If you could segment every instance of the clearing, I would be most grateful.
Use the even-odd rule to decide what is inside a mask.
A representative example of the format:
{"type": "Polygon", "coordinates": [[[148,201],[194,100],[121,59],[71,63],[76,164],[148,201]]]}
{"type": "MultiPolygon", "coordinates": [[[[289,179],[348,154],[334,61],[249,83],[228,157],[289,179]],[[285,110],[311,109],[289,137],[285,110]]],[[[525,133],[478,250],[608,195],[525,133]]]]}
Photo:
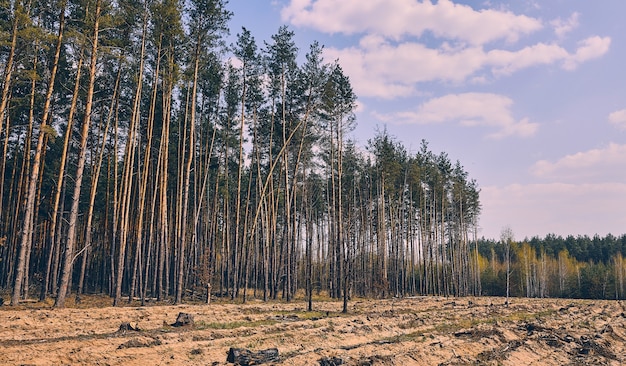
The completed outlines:
{"type": "Polygon", "coordinates": [[[15,308],[0,306],[0,364],[19,365],[228,365],[226,358],[230,347],[243,348],[255,351],[277,348],[283,365],[320,365],[320,359],[327,365],[339,364],[340,359],[347,365],[618,365],[626,362],[626,309],[621,301],[513,298],[508,308],[503,298],[486,297],[474,298],[419,297],[381,300],[352,299],[349,314],[341,314],[342,302],[316,301],[313,312],[307,312],[304,301],[266,303],[254,300],[242,305],[217,301],[209,305],[201,304],[100,307],[95,305],[111,301],[108,297],[88,296],[77,306],[68,301],[68,309],[52,310],[49,303],[25,304],[15,308]],[[195,322],[193,326],[172,327],[180,312],[191,314],[195,322]],[[119,326],[128,322],[124,330],[119,326]]]}

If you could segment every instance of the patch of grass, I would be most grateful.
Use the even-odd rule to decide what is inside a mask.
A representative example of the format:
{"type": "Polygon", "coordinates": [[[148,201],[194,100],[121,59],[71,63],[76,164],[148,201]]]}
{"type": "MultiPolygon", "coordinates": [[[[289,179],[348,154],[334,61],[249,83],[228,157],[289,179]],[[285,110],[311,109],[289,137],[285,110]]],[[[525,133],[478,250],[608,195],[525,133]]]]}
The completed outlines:
{"type": "Polygon", "coordinates": [[[413,342],[425,342],[427,333],[431,332],[435,330],[434,328],[430,328],[425,330],[408,333],[398,335],[390,337],[386,337],[371,343],[378,344],[389,344],[412,341],[413,342]]]}
{"type": "Polygon", "coordinates": [[[245,327],[255,327],[267,325],[273,325],[279,323],[278,321],[270,319],[262,319],[264,320],[248,321],[243,321],[221,322],[206,322],[202,321],[196,322],[196,329],[202,330],[207,329],[233,329],[245,327]]]}
{"type": "Polygon", "coordinates": [[[157,338],[152,338],[151,340],[134,338],[136,339],[131,339],[128,341],[122,344],[117,349],[134,348],[150,347],[162,345],[162,342],[157,338]]]}
{"type": "Polygon", "coordinates": [[[248,307],[242,307],[241,310],[240,310],[242,314],[248,314],[246,315],[255,314],[261,314],[267,312],[260,307],[256,306],[252,306],[248,307]]]}
{"type": "Polygon", "coordinates": [[[424,324],[424,321],[421,319],[412,319],[404,323],[399,324],[398,327],[403,330],[408,329],[418,328],[424,324]]]}
{"type": "Polygon", "coordinates": [[[335,330],[335,324],[331,321],[329,321],[327,325],[326,331],[327,330],[329,332],[334,332],[335,330]]]}
{"type": "Polygon", "coordinates": [[[326,312],[320,311],[305,311],[296,313],[291,312],[287,312],[286,314],[287,316],[291,315],[295,315],[300,320],[318,320],[323,318],[332,317],[339,317],[341,313],[326,312]]]}
{"type": "Polygon", "coordinates": [[[311,311],[275,310],[268,312],[274,315],[281,315],[286,318],[290,318],[297,320],[317,320],[323,318],[344,317],[348,317],[355,314],[345,314],[340,312],[324,311],[317,310],[311,311]]]}
{"type": "Polygon", "coordinates": [[[489,318],[492,322],[499,321],[527,322],[531,320],[537,320],[549,316],[553,315],[559,311],[552,309],[542,311],[537,312],[519,311],[513,312],[507,315],[496,316],[489,318]]]}
{"type": "Polygon", "coordinates": [[[453,333],[461,330],[462,329],[469,329],[479,325],[485,323],[482,319],[474,319],[464,318],[457,321],[458,322],[442,323],[436,325],[432,328],[432,332],[441,333],[453,333]]]}
{"type": "Polygon", "coordinates": [[[261,339],[255,339],[257,340],[250,341],[245,347],[245,348],[250,349],[256,349],[260,348],[261,344],[263,343],[261,339]]]}

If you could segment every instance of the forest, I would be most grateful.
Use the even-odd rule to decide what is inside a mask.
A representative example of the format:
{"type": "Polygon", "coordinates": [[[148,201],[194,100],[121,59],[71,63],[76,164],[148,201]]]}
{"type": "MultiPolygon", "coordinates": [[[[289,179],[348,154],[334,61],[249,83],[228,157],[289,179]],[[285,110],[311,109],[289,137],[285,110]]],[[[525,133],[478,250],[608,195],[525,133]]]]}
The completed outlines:
{"type": "MultiPolygon", "coordinates": [[[[624,298],[622,246],[614,246],[597,259],[594,247],[596,239],[535,239],[521,243],[479,239],[480,189],[459,161],[452,161],[445,152],[434,153],[423,139],[417,152],[410,151],[382,128],[363,147],[350,135],[356,125],[356,97],[348,77],[337,60],[323,60],[323,46],[314,42],[305,51],[297,48],[292,30],[281,26],[270,39],[259,41],[245,28],[236,31],[235,41],[228,44],[230,12],[226,0],[52,0],[0,0],[0,147],[3,153],[0,162],[0,292],[10,294],[12,306],[30,298],[54,298],[55,307],[64,308],[67,297],[97,292],[110,295],[114,306],[129,301],[181,301],[216,296],[247,302],[249,298],[290,300],[302,293],[310,306],[315,293],[343,300],[344,312],[351,297],[503,295],[503,277],[510,277],[511,295],[624,298]]],[[[625,244],[625,237],[597,240],[625,244]]]]}
{"type": "Polygon", "coordinates": [[[477,242],[481,276],[482,294],[504,296],[506,292],[507,257],[510,261],[509,277],[511,295],[521,297],[547,297],[605,299],[626,299],[625,286],[626,267],[623,255],[626,251],[626,234],[619,237],[609,234],[603,238],[597,235],[593,237],[569,235],[565,238],[550,233],[543,238],[535,237],[518,242],[510,241],[509,257],[506,252],[506,241],[481,238],[477,242]]]}

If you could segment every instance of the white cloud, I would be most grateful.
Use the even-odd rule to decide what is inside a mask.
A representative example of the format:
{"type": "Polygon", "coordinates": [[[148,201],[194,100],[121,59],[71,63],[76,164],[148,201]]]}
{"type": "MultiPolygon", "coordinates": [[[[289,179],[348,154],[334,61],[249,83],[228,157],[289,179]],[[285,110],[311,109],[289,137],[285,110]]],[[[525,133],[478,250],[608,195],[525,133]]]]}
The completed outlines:
{"type": "Polygon", "coordinates": [[[538,128],[538,124],[529,122],[528,119],[516,120],[513,116],[511,109],[513,102],[510,98],[500,95],[488,93],[465,93],[463,94],[454,94],[432,99],[422,104],[415,111],[407,111],[388,114],[381,114],[373,113],[376,117],[385,122],[390,123],[430,124],[434,123],[455,122],[468,127],[479,126],[487,127],[497,130],[487,137],[498,139],[511,136],[527,137],[533,135],[538,128]]]}
{"type": "Polygon", "coordinates": [[[487,54],[486,64],[492,65],[492,71],[496,74],[509,74],[522,69],[540,65],[548,65],[558,63],[562,63],[562,67],[567,70],[574,70],[582,63],[602,56],[607,53],[610,47],[611,41],[611,37],[600,37],[594,36],[579,42],[577,49],[572,53],[555,43],[550,44],[540,43],[525,47],[516,51],[500,50],[491,50],[487,54]]]}
{"type": "MultiPolygon", "coordinates": [[[[351,78],[356,94],[365,97],[377,97],[389,99],[417,94],[417,84],[433,81],[456,84],[467,83],[485,83],[491,78],[509,74],[527,68],[542,65],[559,65],[568,70],[572,70],[582,63],[601,56],[608,52],[612,40],[608,37],[590,37],[580,42],[577,49],[570,51],[553,42],[540,42],[518,46],[513,46],[521,37],[538,31],[544,26],[539,19],[513,13],[505,10],[491,9],[476,10],[466,5],[456,4],[449,0],[430,1],[404,0],[292,0],[282,10],[282,19],[296,26],[312,28],[325,33],[353,34],[361,37],[360,44],[345,48],[325,48],[324,55],[326,59],[338,59],[351,78]],[[509,44],[504,48],[492,42],[504,40],[509,44]],[[436,40],[424,37],[425,33],[434,36],[436,40]]],[[[554,21],[553,25],[561,35],[577,26],[579,14],[575,13],[567,21],[554,21]]]]}
{"type": "Polygon", "coordinates": [[[557,37],[562,38],[568,33],[576,29],[579,25],[579,18],[580,14],[578,12],[574,12],[567,20],[563,20],[559,18],[552,21],[550,23],[554,28],[555,33],[557,37]]]}
{"type": "Polygon", "coordinates": [[[494,75],[510,74],[516,71],[534,66],[561,63],[568,70],[574,69],[582,62],[599,57],[608,51],[611,40],[607,38],[593,37],[583,41],[574,54],[555,44],[539,43],[516,51],[500,50],[484,51],[482,47],[464,47],[460,49],[450,48],[446,43],[437,49],[429,48],[422,44],[408,42],[392,44],[380,37],[366,35],[358,46],[343,49],[325,48],[324,55],[326,59],[338,59],[347,71],[358,95],[385,98],[408,96],[417,92],[416,85],[423,82],[436,81],[459,83],[469,80],[484,80],[483,73],[490,72],[494,75]]]}
{"type": "Polygon", "coordinates": [[[349,75],[357,94],[363,96],[373,96],[385,98],[392,98],[411,95],[417,93],[416,84],[436,80],[461,83],[483,66],[485,55],[480,48],[473,47],[449,52],[444,49],[432,49],[418,43],[405,43],[394,45],[373,37],[365,37],[358,46],[344,49],[325,48],[324,53],[325,59],[338,59],[349,75]]]}
{"type": "Polygon", "coordinates": [[[369,35],[362,38],[358,46],[341,49],[331,47],[324,49],[324,58],[329,59],[338,59],[349,75],[357,94],[366,97],[371,96],[391,99],[396,97],[409,96],[417,92],[416,84],[433,81],[456,83],[484,81],[486,75],[507,75],[522,69],[540,65],[561,64],[568,70],[574,69],[582,62],[599,57],[608,51],[610,38],[593,37],[583,41],[578,49],[572,53],[558,45],[540,43],[522,48],[516,51],[504,50],[494,50],[486,51],[481,47],[453,47],[444,42],[439,48],[430,48],[422,44],[409,42],[393,43],[379,36],[369,35]]]}
{"type": "Polygon", "coordinates": [[[568,70],[572,70],[582,63],[602,56],[607,53],[610,47],[611,41],[611,37],[604,37],[594,36],[579,42],[579,46],[575,53],[567,57],[564,61],[563,67],[568,70]]]}
{"type": "Polygon", "coordinates": [[[626,130],[626,109],[622,109],[611,113],[609,116],[609,122],[617,127],[622,130],[626,130]]]}
{"type": "Polygon", "coordinates": [[[531,172],[534,176],[555,181],[566,182],[626,181],[626,171],[624,168],[626,165],[626,145],[622,145],[611,143],[606,148],[598,149],[594,149],[566,156],[554,162],[543,160],[536,162],[531,168],[531,172]]]}
{"type": "Polygon", "coordinates": [[[576,184],[552,183],[550,184],[533,184],[525,185],[515,184],[503,187],[490,186],[481,188],[481,202],[483,206],[480,222],[482,229],[481,235],[498,239],[501,228],[510,225],[519,241],[525,237],[542,236],[551,233],[559,235],[605,235],[609,233],[620,235],[626,233],[626,184],[620,183],[576,184]]]}
{"type": "Polygon", "coordinates": [[[341,0],[292,0],[289,5],[282,9],[281,15],[283,20],[297,26],[313,28],[323,32],[351,34],[374,33],[397,39],[407,36],[419,37],[428,31],[437,37],[456,40],[478,45],[502,39],[512,42],[518,41],[519,37],[537,31],[543,27],[541,20],[522,15],[517,15],[507,11],[491,9],[475,10],[469,6],[455,3],[449,0],[439,0],[434,5],[431,1],[401,0],[341,0]]]}
{"type": "Polygon", "coordinates": [[[486,63],[492,66],[492,72],[497,75],[502,74],[511,74],[516,71],[534,66],[554,64],[560,60],[565,60],[571,57],[567,50],[555,44],[550,44],[538,43],[515,51],[503,50],[493,50],[488,52],[486,56],[486,63]]]}

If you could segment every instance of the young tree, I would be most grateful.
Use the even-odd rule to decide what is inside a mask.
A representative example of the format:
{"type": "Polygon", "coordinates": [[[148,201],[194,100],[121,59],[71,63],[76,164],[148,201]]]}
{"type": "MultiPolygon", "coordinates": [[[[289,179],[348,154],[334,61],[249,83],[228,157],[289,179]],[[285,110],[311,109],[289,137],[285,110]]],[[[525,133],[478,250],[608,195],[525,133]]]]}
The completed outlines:
{"type": "Polygon", "coordinates": [[[506,301],[505,303],[508,307],[509,303],[510,287],[511,263],[511,246],[514,240],[514,235],[512,230],[509,226],[505,226],[501,231],[500,239],[501,243],[505,248],[506,273],[506,301]]]}

